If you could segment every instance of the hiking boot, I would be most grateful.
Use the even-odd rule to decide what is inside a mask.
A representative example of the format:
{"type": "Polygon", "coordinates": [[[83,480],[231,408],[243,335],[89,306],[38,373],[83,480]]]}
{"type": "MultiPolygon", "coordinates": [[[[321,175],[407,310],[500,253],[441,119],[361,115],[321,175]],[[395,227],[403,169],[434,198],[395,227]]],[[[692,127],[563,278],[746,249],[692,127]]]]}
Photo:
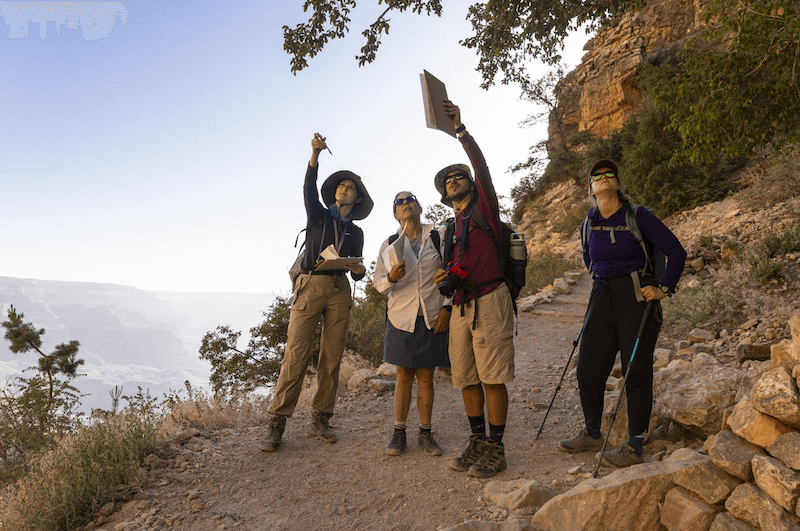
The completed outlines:
{"type": "Polygon", "coordinates": [[[332,443],[337,442],[336,434],[332,431],[329,425],[329,420],[332,415],[331,413],[326,413],[314,411],[310,430],[310,434],[325,442],[332,443]]]}
{"type": "Polygon", "coordinates": [[[404,430],[399,429],[395,429],[389,444],[388,445],[386,450],[386,454],[392,456],[398,456],[404,452],[407,446],[406,433],[404,430]]]}
{"type": "Polygon", "coordinates": [[[506,461],[505,457],[504,446],[502,442],[493,442],[487,441],[486,446],[486,450],[478,461],[471,465],[468,472],[470,476],[481,478],[489,478],[506,469],[506,461]]]}
{"type": "Polygon", "coordinates": [[[436,443],[430,430],[425,430],[420,432],[418,439],[418,444],[423,450],[427,455],[436,456],[442,455],[442,450],[440,446],[436,443]]]}
{"type": "Polygon", "coordinates": [[[634,448],[627,443],[623,443],[622,445],[608,452],[603,455],[602,464],[611,467],[621,468],[636,464],[641,464],[644,460],[643,455],[636,455],[634,448]]]}
{"type": "Polygon", "coordinates": [[[270,418],[268,425],[268,435],[260,442],[260,450],[267,452],[275,452],[280,446],[283,433],[284,433],[286,421],[286,416],[274,415],[270,418]]]}
{"type": "Polygon", "coordinates": [[[560,440],[559,446],[562,451],[572,454],[587,451],[594,451],[601,450],[603,446],[604,440],[602,436],[596,439],[592,438],[584,428],[578,434],[568,439],[560,440]]]}
{"type": "Polygon", "coordinates": [[[467,447],[459,457],[453,459],[450,463],[451,470],[452,469],[459,472],[463,472],[469,470],[471,466],[479,460],[487,449],[487,442],[485,439],[475,436],[471,436],[467,447]]]}

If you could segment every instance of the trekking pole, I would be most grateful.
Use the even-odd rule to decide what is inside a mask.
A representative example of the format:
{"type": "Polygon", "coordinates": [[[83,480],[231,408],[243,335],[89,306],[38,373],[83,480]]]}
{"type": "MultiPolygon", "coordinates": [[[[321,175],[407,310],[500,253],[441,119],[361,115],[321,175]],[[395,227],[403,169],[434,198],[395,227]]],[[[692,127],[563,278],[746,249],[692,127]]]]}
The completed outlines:
{"type": "Polygon", "coordinates": [[[540,427],[535,438],[537,440],[542,432],[545,422],[553,405],[558,392],[561,388],[562,383],[569,366],[585,327],[585,317],[584,322],[576,338],[573,343],[573,348],[565,366],[550,403],[548,407],[540,427]]]}
{"type": "Polygon", "coordinates": [[[655,301],[651,301],[647,303],[644,313],[636,338],[634,345],[622,383],[620,392],[617,399],[609,424],[606,435],[597,465],[593,473],[593,477],[597,478],[599,470],[610,435],[620,402],[625,389],[625,384],[633,363],[636,352],[645,327],[655,301]]]}

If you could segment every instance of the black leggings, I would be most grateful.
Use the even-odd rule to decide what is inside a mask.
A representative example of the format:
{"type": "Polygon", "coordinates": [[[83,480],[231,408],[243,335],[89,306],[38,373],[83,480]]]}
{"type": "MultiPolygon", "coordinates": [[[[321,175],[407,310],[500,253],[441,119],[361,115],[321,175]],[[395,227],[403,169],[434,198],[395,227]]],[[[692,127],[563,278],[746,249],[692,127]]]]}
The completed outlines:
{"type": "MultiPolygon", "coordinates": [[[[617,351],[621,353],[623,375],[627,367],[647,303],[636,301],[633,283],[630,275],[607,280],[596,279],[592,288],[577,364],[577,376],[587,431],[591,433],[600,433],[606,381],[613,368],[617,351]]],[[[653,353],[661,324],[656,319],[657,308],[653,308],[636,351],[631,370],[626,383],[630,435],[639,435],[647,431],[653,402],[653,353]]],[[[642,286],[655,284],[650,277],[641,279],[642,286]]]]}

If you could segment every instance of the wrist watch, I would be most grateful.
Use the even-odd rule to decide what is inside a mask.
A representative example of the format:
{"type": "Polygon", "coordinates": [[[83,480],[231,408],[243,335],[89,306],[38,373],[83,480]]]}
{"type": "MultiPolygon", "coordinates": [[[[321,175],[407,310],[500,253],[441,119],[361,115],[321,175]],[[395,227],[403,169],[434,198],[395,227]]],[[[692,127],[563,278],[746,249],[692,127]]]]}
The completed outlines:
{"type": "Polygon", "coordinates": [[[660,285],[658,286],[661,292],[669,296],[671,296],[672,295],[671,288],[667,287],[669,286],[662,285],[660,285]]]}

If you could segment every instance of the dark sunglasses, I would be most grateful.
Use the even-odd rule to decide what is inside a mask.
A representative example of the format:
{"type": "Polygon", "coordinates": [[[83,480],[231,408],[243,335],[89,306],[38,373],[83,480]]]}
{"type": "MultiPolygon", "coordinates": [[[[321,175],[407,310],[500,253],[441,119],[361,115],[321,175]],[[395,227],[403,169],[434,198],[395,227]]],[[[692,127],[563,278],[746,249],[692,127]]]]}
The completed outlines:
{"type": "Polygon", "coordinates": [[[401,206],[404,204],[408,204],[412,203],[417,202],[417,198],[413,195],[410,195],[405,197],[396,199],[395,200],[394,202],[395,206],[401,206]]]}
{"type": "Polygon", "coordinates": [[[448,184],[455,180],[460,180],[469,178],[463,173],[458,173],[446,177],[445,182],[445,184],[448,184]]]}
{"type": "Polygon", "coordinates": [[[593,174],[591,176],[592,180],[597,181],[601,180],[604,177],[608,179],[612,179],[616,177],[616,174],[613,172],[607,172],[603,173],[593,174]]]}

